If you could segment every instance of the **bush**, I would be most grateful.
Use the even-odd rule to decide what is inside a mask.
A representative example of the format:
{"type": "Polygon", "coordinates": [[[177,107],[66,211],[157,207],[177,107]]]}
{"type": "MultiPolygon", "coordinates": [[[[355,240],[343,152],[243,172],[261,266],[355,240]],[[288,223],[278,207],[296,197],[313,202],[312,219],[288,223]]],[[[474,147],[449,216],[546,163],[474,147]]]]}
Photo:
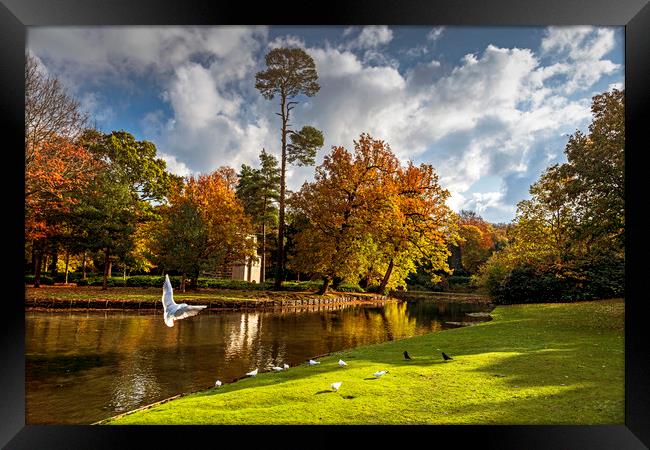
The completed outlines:
{"type": "Polygon", "coordinates": [[[589,300],[616,297],[624,295],[624,262],[622,258],[610,257],[604,258],[600,257],[577,260],[565,263],[550,264],[537,266],[529,265],[518,266],[509,271],[497,288],[492,290],[491,294],[497,304],[529,303],[589,300]]]}
{"type": "Polygon", "coordinates": [[[243,280],[220,279],[208,278],[199,278],[197,284],[198,288],[211,288],[228,289],[251,290],[260,290],[267,289],[270,285],[267,283],[262,283],[250,282],[243,280]]]}
{"type": "Polygon", "coordinates": [[[338,287],[337,291],[344,292],[362,293],[365,291],[356,283],[341,283],[338,287]]]}
{"type": "MultiPolygon", "coordinates": [[[[162,288],[164,281],[164,277],[162,276],[139,275],[127,277],[126,286],[131,287],[153,287],[162,288]]],[[[173,287],[180,287],[180,277],[174,277],[170,277],[170,281],[173,287]]]]}
{"type": "MultiPolygon", "coordinates": [[[[41,285],[54,285],[55,281],[54,279],[48,276],[41,275],[40,277],[40,281],[41,285]]],[[[34,275],[25,275],[25,283],[28,284],[33,285],[34,281],[34,275]]]]}

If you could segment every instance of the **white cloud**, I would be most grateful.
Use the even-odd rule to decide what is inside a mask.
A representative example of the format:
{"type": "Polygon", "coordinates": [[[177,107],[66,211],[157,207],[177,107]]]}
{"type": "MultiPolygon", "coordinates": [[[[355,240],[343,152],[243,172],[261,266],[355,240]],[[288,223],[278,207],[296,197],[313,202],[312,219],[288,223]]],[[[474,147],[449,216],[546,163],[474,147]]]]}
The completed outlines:
{"type": "Polygon", "coordinates": [[[372,49],[388,43],[393,39],[393,31],[388,26],[382,25],[380,26],[367,26],[363,27],[357,38],[348,44],[349,48],[372,49]]]}
{"type": "Polygon", "coordinates": [[[300,47],[304,48],[305,44],[303,39],[297,36],[290,35],[288,36],[280,36],[276,37],[273,41],[269,42],[268,47],[272,49],[282,47],[290,47],[288,48],[296,47],[300,47]]]}
{"type": "Polygon", "coordinates": [[[540,45],[541,55],[551,55],[559,61],[548,68],[549,76],[560,74],[566,76],[566,81],[559,88],[564,94],[570,94],[577,90],[584,90],[589,88],[604,75],[609,75],[621,66],[603,58],[615,47],[614,32],[613,28],[597,28],[589,26],[581,26],[577,27],[548,27],[540,45]]]}
{"type": "Polygon", "coordinates": [[[493,207],[498,208],[503,197],[504,196],[502,192],[478,192],[472,194],[472,199],[470,203],[474,207],[470,208],[480,214],[485,212],[488,208],[493,207]]]}
{"type": "Polygon", "coordinates": [[[441,26],[439,27],[435,27],[427,33],[427,40],[430,41],[434,42],[441,38],[443,33],[444,33],[445,27],[441,26]]]}
{"type": "MultiPolygon", "coordinates": [[[[389,66],[372,67],[364,63],[362,58],[346,50],[309,48],[319,68],[321,91],[305,110],[304,120],[324,129],[327,147],[318,156],[329,151],[330,145],[343,145],[351,149],[353,140],[362,132],[369,132],[372,136],[385,140],[402,160],[411,159],[432,163],[441,176],[441,182],[452,192],[451,205],[494,208],[504,199],[504,195],[466,196],[467,192],[476,181],[489,174],[503,176],[528,170],[535,143],[561,131],[572,132],[590,117],[589,99],[573,101],[547,88],[544,83],[548,77],[548,71],[530,49],[507,49],[489,45],[483,52],[466,56],[459,65],[446,75],[431,78],[439,63],[434,60],[404,74],[389,66]],[[415,76],[417,70],[423,71],[428,67],[429,82],[415,76]]],[[[499,205],[502,210],[509,210],[507,205],[499,205]]]]}
{"type": "MultiPolygon", "coordinates": [[[[441,177],[441,183],[453,193],[449,203],[454,209],[474,209],[488,217],[496,211],[510,215],[514,210],[513,196],[524,195],[528,178],[534,178],[564,147],[559,136],[584,127],[590,119],[590,98],[570,96],[574,91],[588,89],[619,66],[604,58],[614,46],[613,30],[581,27],[547,29],[537,54],[533,50],[486,45],[482,51],[466,55],[454,68],[443,67],[435,54],[425,57],[429,49],[416,55],[422,61],[401,71],[397,60],[380,48],[393,40],[393,31],[385,26],[347,28],[342,32],[347,41],[335,48],[327,43],[305,49],[315,59],[321,90],[312,98],[302,99],[291,119],[294,129],[309,123],[324,131],[325,145],[318,153],[317,162],[336,144],[350,149],[363,131],[387,142],[400,159],[432,163],[441,177]],[[471,191],[473,185],[488,174],[505,181],[502,190],[471,191]]],[[[268,47],[306,45],[300,36],[286,35],[269,42],[267,28],[221,27],[124,27],[120,28],[30,30],[29,43],[49,69],[74,83],[98,85],[109,79],[127,91],[134,88],[133,74],[149,77],[161,90],[160,96],[171,111],[171,116],[160,108],[144,114],[139,124],[149,139],[154,141],[173,172],[181,175],[210,171],[221,165],[257,164],[261,148],[279,155],[279,126],[277,98],[268,102],[254,89],[254,73],[264,68],[263,56],[268,47]]],[[[294,190],[313,176],[314,167],[293,167],[289,169],[288,188],[294,190]]],[[[433,47],[445,30],[441,26],[429,31],[427,45],[433,47]]],[[[84,101],[88,108],[98,108],[104,100],[91,92],[84,101]]]]}
{"type": "Polygon", "coordinates": [[[618,90],[623,90],[624,88],[624,84],[623,82],[619,82],[617,83],[613,83],[609,84],[608,89],[608,91],[611,91],[615,89],[618,90]]]}
{"type": "Polygon", "coordinates": [[[84,93],[80,98],[79,102],[81,109],[89,114],[92,119],[96,123],[99,128],[102,128],[104,124],[109,122],[115,118],[115,112],[112,107],[106,106],[104,97],[101,93],[92,91],[84,93]]]}
{"type": "Polygon", "coordinates": [[[175,156],[166,154],[162,152],[158,152],[158,156],[166,162],[167,170],[173,174],[185,177],[193,174],[193,172],[183,163],[178,160],[175,156]]]}

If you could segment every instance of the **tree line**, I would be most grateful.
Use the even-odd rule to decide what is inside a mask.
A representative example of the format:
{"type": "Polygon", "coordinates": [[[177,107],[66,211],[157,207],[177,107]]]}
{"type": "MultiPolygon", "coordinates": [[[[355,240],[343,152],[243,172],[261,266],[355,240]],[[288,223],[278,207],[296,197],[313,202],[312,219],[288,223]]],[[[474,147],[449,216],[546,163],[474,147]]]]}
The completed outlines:
{"type": "Polygon", "coordinates": [[[518,203],[516,216],[507,233],[507,246],[493,254],[479,269],[476,281],[501,303],[512,303],[526,301],[569,300],[620,296],[624,294],[625,240],[625,176],[624,172],[625,126],[624,91],[614,90],[593,97],[591,109],[593,118],[587,134],[577,131],[569,137],[564,152],[568,162],[550,166],[530,188],[531,198],[518,203]]]}
{"type": "Polygon", "coordinates": [[[261,257],[264,281],[266,268],[275,266],[273,277],[276,288],[289,276],[324,279],[322,292],[344,280],[376,285],[382,290],[404,284],[405,277],[422,258],[432,262],[436,269],[446,269],[446,244],[456,236],[452,212],[443,204],[450,193],[441,188],[432,166],[401,165],[386,143],[362,133],[353,153],[336,146],[317,169],[316,179],[293,194],[286,189],[286,164],[314,165],[316,151],[324,144],[322,131],[307,125],[294,132],[289,119],[299,96],[313,96],[319,89],[313,59],[301,49],[274,49],[266,56],[267,70],[256,74],[256,86],[266,99],[280,98],[281,138],[280,159],[262,149],[259,167],[242,165],[239,172],[224,166],[211,173],[182,178],[169,173],[153,142],[141,141],[125,130],[104,132],[91,128],[77,101],[67,93],[56,78],[43,75],[35,58],[27,54],[26,175],[25,212],[26,260],[38,288],[43,269],[58,272],[63,258],[66,276],[69,270],[102,268],[104,290],[115,266],[126,272],[144,273],[152,269],[179,272],[184,290],[186,276],[195,287],[199,274],[215,272],[227,265],[261,257]]]}
{"type": "Polygon", "coordinates": [[[312,58],[302,49],[276,48],[266,55],[266,69],[256,74],[255,85],[264,99],[279,99],[280,137],[279,158],[262,148],[257,167],[242,165],[239,170],[224,166],[210,173],[180,177],[169,173],[153,142],[139,141],[126,130],[102,132],[88,126],[89,119],[55,77],[44,75],[34,57],[26,55],[25,217],[26,270],[34,275],[34,286],[39,286],[42,271],[68,271],[102,270],[104,290],[114,268],[124,274],[171,271],[181,275],[181,288],[195,287],[200,274],[221,274],[228,265],[261,259],[261,282],[272,278],[277,289],[286,279],[322,279],[321,294],[343,282],[359,283],[363,288],[383,292],[406,287],[416,276],[433,286],[454,273],[467,275],[496,298],[508,303],[517,295],[586,295],[580,289],[599,278],[598,295],[617,290],[624,257],[623,92],[617,90],[594,97],[594,120],[586,136],[576,131],[566,146],[567,163],[548,168],[530,190],[531,199],[520,202],[512,224],[490,224],[472,211],[453,212],[446,204],[450,192],[442,188],[432,165],[399,162],[388,143],[362,132],[352,149],[334,145],[315,170],[315,178],[293,193],[286,188],[287,165],[314,165],[316,152],[325,143],[322,132],[309,124],[296,129],[291,122],[296,103],[319,92],[318,75],[312,58]],[[551,283],[531,294],[521,287],[536,285],[528,279],[553,279],[565,280],[565,293],[551,283]]]}

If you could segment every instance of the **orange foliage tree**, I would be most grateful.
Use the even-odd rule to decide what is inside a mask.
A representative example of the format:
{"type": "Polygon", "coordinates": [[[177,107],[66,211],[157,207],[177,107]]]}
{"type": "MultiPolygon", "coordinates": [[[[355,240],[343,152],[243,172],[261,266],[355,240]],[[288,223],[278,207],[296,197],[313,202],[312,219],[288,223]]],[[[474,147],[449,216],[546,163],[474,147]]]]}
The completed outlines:
{"type": "Polygon", "coordinates": [[[103,164],[91,155],[85,148],[61,137],[57,137],[43,142],[32,149],[30,164],[26,166],[25,179],[25,242],[31,242],[33,247],[35,276],[35,286],[38,287],[40,276],[41,263],[46,239],[51,238],[63,232],[66,224],[62,219],[77,201],[76,195],[86,187],[103,164]]]}
{"type": "Polygon", "coordinates": [[[211,174],[187,177],[180,188],[175,189],[169,198],[169,206],[162,208],[161,215],[163,219],[159,225],[156,239],[152,245],[157,258],[167,270],[177,270],[182,273],[183,282],[186,275],[191,275],[194,287],[201,269],[215,269],[226,264],[243,261],[255,257],[254,228],[241,203],[235,194],[229,171],[221,168],[211,174]]]}
{"type": "Polygon", "coordinates": [[[305,184],[292,198],[290,203],[297,215],[306,219],[307,227],[296,235],[295,253],[290,258],[290,265],[298,270],[323,277],[324,282],[320,292],[325,294],[334,278],[357,282],[363,276],[367,282],[376,282],[381,290],[402,284],[408,273],[415,271],[414,261],[426,258],[435,262],[434,268],[446,268],[446,241],[454,235],[452,216],[444,202],[449,194],[437,184],[437,177],[430,166],[417,167],[409,163],[407,167],[402,167],[388,145],[363,133],[351,153],[342,147],[335,147],[316,170],[315,182],[305,184]]]}

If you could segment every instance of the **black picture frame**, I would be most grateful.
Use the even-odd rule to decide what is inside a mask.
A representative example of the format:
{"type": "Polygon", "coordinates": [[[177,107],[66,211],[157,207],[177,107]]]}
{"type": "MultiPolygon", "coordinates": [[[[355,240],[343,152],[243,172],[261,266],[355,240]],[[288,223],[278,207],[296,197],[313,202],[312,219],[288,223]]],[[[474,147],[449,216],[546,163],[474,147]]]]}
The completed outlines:
{"type": "Polygon", "coordinates": [[[261,3],[154,0],[128,1],[122,0],[0,0],[0,114],[5,130],[0,141],[9,162],[3,173],[5,207],[11,208],[3,216],[11,252],[4,259],[12,262],[3,273],[9,287],[2,301],[2,349],[0,409],[0,445],[13,449],[129,448],[138,446],[153,447],[216,445],[285,445],[338,444],[362,433],[363,445],[381,445],[391,436],[408,445],[475,445],[481,448],[518,449],[640,449],[650,447],[650,352],[645,344],[648,340],[648,328],[645,324],[641,255],[648,238],[641,228],[643,209],[643,153],[650,148],[646,128],[650,99],[650,5],[647,0],[499,0],[488,2],[465,0],[367,0],[329,1],[321,3],[289,1],[261,3]],[[625,319],[626,364],[625,387],[625,425],[597,426],[346,426],[329,427],[307,426],[276,427],[264,426],[113,427],[99,426],[25,425],[25,325],[22,263],[24,248],[24,162],[20,155],[24,142],[24,63],[26,27],[48,25],[201,25],[205,24],[352,25],[481,25],[506,26],[583,25],[623,25],[625,29],[626,141],[626,249],[627,253],[625,319]]]}

